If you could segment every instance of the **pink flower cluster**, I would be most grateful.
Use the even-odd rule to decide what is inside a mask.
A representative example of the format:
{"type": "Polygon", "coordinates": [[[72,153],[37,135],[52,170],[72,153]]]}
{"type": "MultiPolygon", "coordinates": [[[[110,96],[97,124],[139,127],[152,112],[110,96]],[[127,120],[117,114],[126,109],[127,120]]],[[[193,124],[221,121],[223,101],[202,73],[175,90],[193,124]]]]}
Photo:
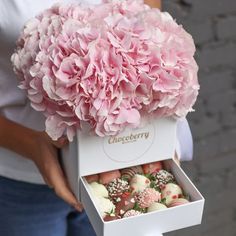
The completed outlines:
{"type": "Polygon", "coordinates": [[[140,124],[141,117],[149,115],[183,117],[191,110],[198,94],[199,86],[197,79],[197,72],[198,68],[193,57],[195,48],[192,38],[182,27],[176,23],[168,13],[162,13],[157,9],[151,9],[140,0],[128,0],[126,1],[106,1],[102,4],[93,6],[86,6],[78,4],[63,5],[58,3],[26,23],[17,44],[17,50],[12,56],[14,69],[21,79],[20,88],[26,89],[33,108],[44,113],[46,117],[46,131],[55,140],[65,133],[71,141],[77,129],[82,127],[84,122],[89,123],[91,129],[99,136],[114,135],[121,131],[127,126],[136,127],[140,124]]]}

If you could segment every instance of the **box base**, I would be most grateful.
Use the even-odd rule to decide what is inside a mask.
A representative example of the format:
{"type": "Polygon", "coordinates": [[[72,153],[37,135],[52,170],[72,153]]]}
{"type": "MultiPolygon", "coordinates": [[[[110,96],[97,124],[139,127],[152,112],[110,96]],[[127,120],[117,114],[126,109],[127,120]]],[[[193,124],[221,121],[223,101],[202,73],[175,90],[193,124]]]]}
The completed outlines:
{"type": "Polygon", "coordinates": [[[148,213],[141,215],[105,222],[102,218],[95,203],[94,198],[90,192],[89,186],[84,176],[80,180],[81,188],[81,200],[84,207],[97,235],[100,236],[106,236],[115,235],[113,236],[127,235],[127,231],[132,233],[137,236],[160,236],[164,233],[200,224],[202,217],[204,203],[204,199],[200,193],[182,170],[173,159],[164,160],[163,162],[165,169],[171,171],[175,177],[177,182],[183,189],[186,195],[190,196],[191,202],[183,205],[158,211],[148,213]]]}
{"type": "Polygon", "coordinates": [[[80,200],[79,187],[78,180],[79,182],[78,175],[78,167],[77,148],[77,140],[75,139],[74,141],[67,146],[62,149],[61,152],[61,161],[62,167],[68,181],[70,187],[72,191],[78,200],[80,200]]]}

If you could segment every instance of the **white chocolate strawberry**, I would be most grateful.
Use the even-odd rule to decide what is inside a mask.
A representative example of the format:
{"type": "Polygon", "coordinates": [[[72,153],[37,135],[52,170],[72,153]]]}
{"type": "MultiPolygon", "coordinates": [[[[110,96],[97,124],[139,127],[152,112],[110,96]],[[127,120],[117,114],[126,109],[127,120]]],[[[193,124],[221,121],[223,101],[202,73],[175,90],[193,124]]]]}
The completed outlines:
{"type": "Polygon", "coordinates": [[[168,208],[164,205],[164,204],[156,202],[153,203],[148,207],[147,212],[159,211],[160,210],[168,208]]]}
{"type": "Polygon", "coordinates": [[[142,175],[137,174],[131,179],[130,184],[131,188],[133,193],[141,192],[146,189],[146,188],[150,186],[150,180],[146,177],[142,175]]]}
{"type": "Polygon", "coordinates": [[[176,199],[181,197],[183,194],[183,193],[180,187],[176,184],[172,183],[168,183],[162,190],[161,192],[162,194],[162,199],[164,199],[167,201],[165,202],[168,207],[172,201],[176,199]]]}
{"type": "Polygon", "coordinates": [[[96,197],[95,200],[97,207],[103,219],[106,215],[107,215],[107,213],[115,212],[115,206],[109,199],[101,197],[96,197]]]}
{"type": "Polygon", "coordinates": [[[108,192],[104,185],[100,184],[96,182],[93,182],[89,184],[92,194],[96,197],[108,197],[108,192]]]}

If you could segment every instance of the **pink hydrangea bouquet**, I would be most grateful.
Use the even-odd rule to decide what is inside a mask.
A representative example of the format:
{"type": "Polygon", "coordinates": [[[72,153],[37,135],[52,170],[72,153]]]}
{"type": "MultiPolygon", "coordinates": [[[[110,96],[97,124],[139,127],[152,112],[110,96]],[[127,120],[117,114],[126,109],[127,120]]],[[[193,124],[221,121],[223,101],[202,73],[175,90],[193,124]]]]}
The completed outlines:
{"type": "Polygon", "coordinates": [[[138,127],[143,117],[165,117],[169,116],[178,117],[184,117],[191,110],[198,94],[199,86],[197,78],[198,67],[194,59],[195,47],[192,37],[167,13],[163,13],[156,9],[152,9],[139,0],[128,0],[124,1],[105,1],[101,5],[88,6],[77,4],[58,4],[54,5],[26,23],[17,42],[17,48],[12,57],[14,69],[20,79],[20,88],[26,90],[32,106],[35,110],[43,112],[46,117],[46,132],[55,140],[65,134],[71,141],[77,129],[82,127],[84,122],[88,123],[92,131],[100,136],[115,135],[126,127],[138,127]]]}

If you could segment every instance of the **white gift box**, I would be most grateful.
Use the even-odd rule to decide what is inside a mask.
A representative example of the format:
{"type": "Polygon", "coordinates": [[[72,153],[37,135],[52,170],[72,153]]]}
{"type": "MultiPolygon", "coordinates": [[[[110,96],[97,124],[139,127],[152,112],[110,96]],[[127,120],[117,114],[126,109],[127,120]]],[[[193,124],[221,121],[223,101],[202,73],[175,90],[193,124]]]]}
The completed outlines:
{"type": "Polygon", "coordinates": [[[144,127],[136,129],[128,129],[116,136],[102,138],[92,135],[87,132],[78,131],[77,140],[73,142],[63,154],[63,163],[65,171],[71,187],[76,196],[80,199],[94,228],[98,236],[117,236],[130,234],[138,236],[153,235],[160,235],[163,233],[187,227],[201,223],[204,204],[204,199],[200,193],[182,170],[172,158],[174,155],[176,143],[176,121],[171,118],[162,118],[146,124],[144,127]],[[108,222],[104,222],[97,209],[96,205],[88,187],[85,176],[122,168],[158,161],[164,161],[165,168],[173,173],[178,183],[183,189],[185,194],[190,196],[191,202],[187,204],[154,212],[148,213],[138,216],[116,220],[108,222]]]}

